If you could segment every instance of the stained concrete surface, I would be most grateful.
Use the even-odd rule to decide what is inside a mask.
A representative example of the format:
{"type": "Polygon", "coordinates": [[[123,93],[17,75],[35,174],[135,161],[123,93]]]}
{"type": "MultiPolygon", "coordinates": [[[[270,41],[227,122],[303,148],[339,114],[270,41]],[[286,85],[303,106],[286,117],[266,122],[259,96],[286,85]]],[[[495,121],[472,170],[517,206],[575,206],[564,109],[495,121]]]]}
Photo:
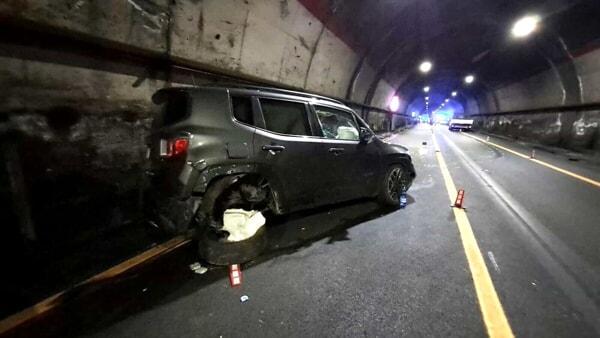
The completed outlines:
{"type": "MultiPolygon", "coordinates": [[[[353,72],[361,57],[359,50],[355,50],[329,29],[298,0],[263,0],[259,1],[237,0],[184,1],[150,0],[135,0],[111,2],[95,1],[45,1],[33,0],[26,2],[11,2],[0,5],[0,14],[23,28],[39,25],[41,30],[58,30],[90,40],[96,40],[164,55],[193,64],[202,69],[279,84],[341,98],[345,97],[353,72]]],[[[379,77],[375,79],[361,78],[357,82],[357,88],[348,99],[360,103],[364,102],[366,91],[361,89],[374,83],[378,96],[370,104],[384,109],[396,89],[385,80],[379,77]]],[[[102,80],[109,83],[108,88],[122,86],[110,72],[102,80]]],[[[53,96],[69,96],[68,93],[54,92],[53,96]]],[[[45,86],[53,86],[55,81],[45,81],[45,86]]],[[[58,85],[59,89],[72,85],[63,83],[58,85]]],[[[370,68],[370,61],[363,64],[366,69],[370,68]]],[[[107,97],[110,102],[119,98],[107,97]]],[[[4,80],[0,71],[0,84],[4,80]]],[[[13,34],[19,35],[18,28],[13,34]]]]}
{"type": "Polygon", "coordinates": [[[506,136],[514,139],[533,142],[548,146],[560,147],[581,152],[600,157],[600,135],[597,130],[600,123],[600,112],[596,110],[579,111],[573,110],[557,110],[556,112],[538,113],[526,113],[495,116],[493,114],[485,116],[475,117],[476,128],[483,131],[501,136],[506,136]]]}
{"type": "MultiPolygon", "coordinates": [[[[403,210],[382,210],[374,202],[362,201],[312,211],[277,220],[269,229],[271,247],[263,257],[243,266],[244,282],[240,289],[229,288],[225,269],[214,268],[204,275],[194,275],[187,266],[195,261],[194,249],[190,246],[137,269],[116,280],[78,291],[58,310],[18,332],[24,336],[32,332],[48,335],[123,336],[304,336],[308,335],[381,336],[484,336],[485,332],[469,270],[432,145],[435,136],[458,188],[465,188],[467,213],[496,288],[516,336],[537,337],[597,336],[598,332],[593,319],[598,307],[598,284],[593,282],[600,270],[596,248],[599,191],[594,187],[526,160],[489,147],[459,133],[451,133],[439,127],[433,135],[427,125],[390,138],[390,141],[410,146],[418,175],[409,193],[409,205],[403,210]],[[241,304],[239,298],[245,294],[251,299],[241,304]],[[478,174],[478,169],[487,175],[487,181],[478,174]]],[[[562,161],[545,153],[546,160],[562,161]]]]}

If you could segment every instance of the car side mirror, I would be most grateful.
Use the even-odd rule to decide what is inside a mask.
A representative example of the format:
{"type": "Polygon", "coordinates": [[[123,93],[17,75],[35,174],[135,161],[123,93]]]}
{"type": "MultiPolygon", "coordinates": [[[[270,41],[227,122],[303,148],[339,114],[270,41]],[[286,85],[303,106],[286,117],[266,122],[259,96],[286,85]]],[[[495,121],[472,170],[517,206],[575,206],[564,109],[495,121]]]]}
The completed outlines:
{"type": "Polygon", "coordinates": [[[361,143],[367,143],[372,139],[373,135],[373,134],[369,129],[364,127],[360,127],[359,132],[359,138],[361,143]]]}

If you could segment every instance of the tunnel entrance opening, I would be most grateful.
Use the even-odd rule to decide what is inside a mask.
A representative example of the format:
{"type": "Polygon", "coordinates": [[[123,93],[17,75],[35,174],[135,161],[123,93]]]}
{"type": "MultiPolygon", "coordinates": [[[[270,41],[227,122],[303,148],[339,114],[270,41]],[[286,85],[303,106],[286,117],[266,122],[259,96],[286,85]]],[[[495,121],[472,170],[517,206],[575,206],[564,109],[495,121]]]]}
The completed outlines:
{"type": "Polygon", "coordinates": [[[467,113],[463,104],[459,101],[451,98],[447,98],[443,95],[436,93],[428,93],[427,95],[423,95],[412,100],[410,104],[407,107],[407,113],[418,119],[422,122],[427,122],[447,124],[452,118],[465,118],[467,113]]]}

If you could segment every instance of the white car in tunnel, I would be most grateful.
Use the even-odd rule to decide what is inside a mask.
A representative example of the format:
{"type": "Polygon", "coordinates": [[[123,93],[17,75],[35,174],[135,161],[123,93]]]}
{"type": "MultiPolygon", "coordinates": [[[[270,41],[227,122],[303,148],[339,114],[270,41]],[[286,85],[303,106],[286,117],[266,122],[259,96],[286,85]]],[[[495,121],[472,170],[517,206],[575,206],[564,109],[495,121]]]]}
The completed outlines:
{"type": "Polygon", "coordinates": [[[457,130],[461,131],[466,130],[470,130],[472,129],[473,121],[472,119],[454,119],[454,118],[449,121],[448,125],[448,129],[451,131],[457,130]]]}

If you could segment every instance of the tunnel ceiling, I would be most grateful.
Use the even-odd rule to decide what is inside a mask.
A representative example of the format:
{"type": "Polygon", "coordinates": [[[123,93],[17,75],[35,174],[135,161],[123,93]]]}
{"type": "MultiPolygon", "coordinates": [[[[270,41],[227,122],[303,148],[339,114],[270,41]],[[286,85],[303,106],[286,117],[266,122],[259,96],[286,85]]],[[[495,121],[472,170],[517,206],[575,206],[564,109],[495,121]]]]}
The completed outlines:
{"type": "MultiPolygon", "coordinates": [[[[322,0],[320,4],[321,16],[328,25],[334,27],[343,40],[366,56],[369,64],[403,92],[416,93],[426,81],[430,84],[439,83],[446,90],[459,86],[465,74],[474,73],[479,81],[474,88],[487,90],[520,80],[568,60],[573,54],[580,54],[597,46],[600,29],[600,1],[532,0],[491,1],[473,0],[452,1],[448,0],[368,0],[322,0]],[[510,28],[516,20],[527,14],[538,14],[542,19],[540,28],[534,35],[518,41],[510,37],[510,28]],[[419,62],[426,58],[433,61],[434,69],[427,79],[417,74],[416,69],[419,62]]],[[[314,9],[316,0],[304,2],[314,9]]]]}

